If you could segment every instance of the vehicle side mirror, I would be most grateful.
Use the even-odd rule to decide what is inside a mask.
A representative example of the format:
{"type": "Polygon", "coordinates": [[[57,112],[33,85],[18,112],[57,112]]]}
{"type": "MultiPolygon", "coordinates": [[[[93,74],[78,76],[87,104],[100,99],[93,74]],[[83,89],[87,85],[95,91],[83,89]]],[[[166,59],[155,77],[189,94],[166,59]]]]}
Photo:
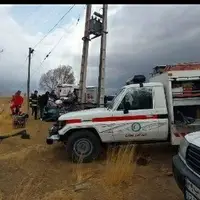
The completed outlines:
{"type": "Polygon", "coordinates": [[[127,100],[126,102],[126,95],[123,100],[124,114],[128,114],[130,109],[130,104],[127,100]]]}

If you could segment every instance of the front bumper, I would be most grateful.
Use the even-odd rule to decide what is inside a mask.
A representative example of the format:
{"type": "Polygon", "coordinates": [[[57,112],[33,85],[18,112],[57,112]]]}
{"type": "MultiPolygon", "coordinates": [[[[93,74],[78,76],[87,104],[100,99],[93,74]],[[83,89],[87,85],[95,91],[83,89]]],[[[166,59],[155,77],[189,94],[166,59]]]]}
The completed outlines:
{"type": "Polygon", "coordinates": [[[173,161],[172,165],[174,177],[176,181],[177,184],[184,194],[185,186],[185,178],[189,179],[196,187],[200,188],[200,178],[191,171],[185,164],[181,159],[178,154],[173,157],[173,161]]]}
{"type": "Polygon", "coordinates": [[[51,145],[56,142],[60,141],[60,137],[57,133],[56,135],[52,135],[46,138],[46,143],[49,145],[51,145]]]}
{"type": "Polygon", "coordinates": [[[53,125],[49,130],[49,135],[46,139],[46,143],[49,145],[54,144],[52,143],[56,142],[60,140],[60,137],[58,133],[58,127],[55,125],[53,125]]]}
{"type": "Polygon", "coordinates": [[[54,142],[61,141],[61,142],[65,141],[65,136],[63,135],[59,135],[59,130],[61,130],[66,124],[66,122],[64,121],[57,121],[49,130],[49,135],[46,140],[46,143],[49,144],[53,144],[54,142]]]}

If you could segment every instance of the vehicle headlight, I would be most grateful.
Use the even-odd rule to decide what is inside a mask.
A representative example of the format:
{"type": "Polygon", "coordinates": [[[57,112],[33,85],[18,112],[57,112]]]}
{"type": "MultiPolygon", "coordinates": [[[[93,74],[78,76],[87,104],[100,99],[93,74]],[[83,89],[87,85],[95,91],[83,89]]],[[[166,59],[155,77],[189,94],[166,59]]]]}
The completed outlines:
{"type": "Polygon", "coordinates": [[[189,145],[189,143],[186,138],[183,138],[180,143],[179,150],[179,154],[185,161],[186,156],[186,152],[189,145]]]}

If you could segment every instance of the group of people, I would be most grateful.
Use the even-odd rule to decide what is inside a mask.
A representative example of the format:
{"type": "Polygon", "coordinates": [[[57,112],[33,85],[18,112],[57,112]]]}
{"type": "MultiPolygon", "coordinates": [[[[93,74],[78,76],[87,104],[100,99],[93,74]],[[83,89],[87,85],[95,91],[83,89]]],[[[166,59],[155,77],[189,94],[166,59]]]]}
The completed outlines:
{"type": "MultiPolygon", "coordinates": [[[[38,112],[39,110],[40,119],[42,119],[45,107],[52,107],[52,105],[54,105],[56,101],[57,100],[59,99],[55,93],[55,91],[54,90],[49,93],[48,91],[41,95],[38,95],[38,91],[36,89],[30,96],[29,100],[30,106],[32,110],[32,116],[34,116],[34,119],[37,120],[38,118],[38,112]]],[[[21,91],[17,91],[13,96],[12,98],[10,107],[12,115],[16,115],[20,114],[20,109],[24,101],[24,99],[21,95],[21,91]]],[[[78,102],[78,95],[76,90],[75,89],[72,93],[71,90],[67,96],[67,100],[62,103],[73,104],[74,104],[78,102]]]]}
{"type": "Polygon", "coordinates": [[[69,91],[67,97],[69,102],[72,103],[77,103],[78,101],[78,96],[77,91],[75,88],[72,93],[72,91],[69,91]]]}
{"type": "Polygon", "coordinates": [[[29,100],[30,106],[32,109],[32,116],[34,116],[34,119],[37,120],[38,118],[38,109],[40,113],[40,119],[42,119],[43,115],[44,109],[47,105],[49,100],[49,98],[54,99],[54,102],[57,98],[57,97],[54,91],[53,90],[50,94],[48,91],[42,95],[38,95],[38,91],[36,90],[35,89],[34,93],[32,93],[29,100]]]}

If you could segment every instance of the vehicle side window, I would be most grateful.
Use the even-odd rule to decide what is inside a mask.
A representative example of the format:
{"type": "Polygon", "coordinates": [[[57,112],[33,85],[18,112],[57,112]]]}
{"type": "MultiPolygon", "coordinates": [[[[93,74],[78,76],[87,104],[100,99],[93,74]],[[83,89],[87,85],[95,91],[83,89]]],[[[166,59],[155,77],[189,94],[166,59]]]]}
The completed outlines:
{"type": "Polygon", "coordinates": [[[126,94],[124,98],[119,106],[117,110],[123,110],[124,108],[124,103],[128,104],[130,109],[129,110],[149,109],[151,109],[153,108],[153,101],[152,92],[152,88],[147,88],[143,87],[145,88],[130,88],[126,94]]]}

